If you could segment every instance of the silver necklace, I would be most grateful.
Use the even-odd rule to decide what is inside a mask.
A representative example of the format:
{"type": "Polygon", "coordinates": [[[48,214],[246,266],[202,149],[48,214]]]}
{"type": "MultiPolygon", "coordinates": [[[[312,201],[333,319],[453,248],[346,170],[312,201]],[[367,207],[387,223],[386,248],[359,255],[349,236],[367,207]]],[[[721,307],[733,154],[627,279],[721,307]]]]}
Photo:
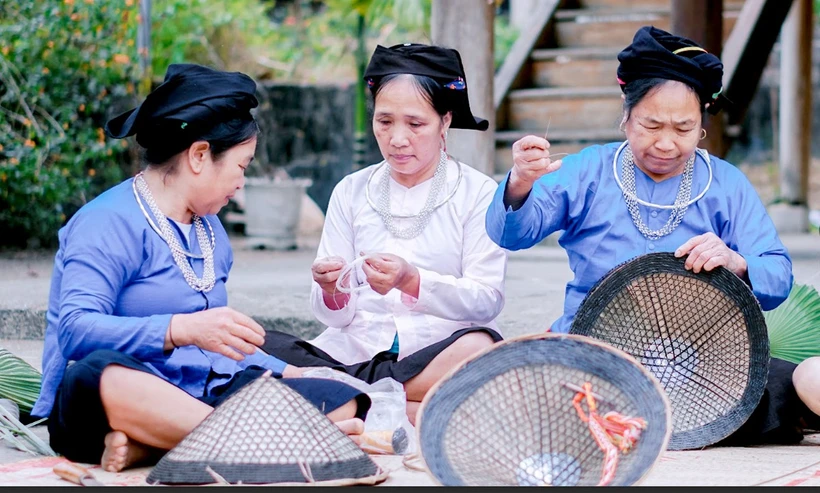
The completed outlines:
{"type": "MultiPolygon", "coordinates": [[[[378,171],[387,166],[389,166],[386,161],[374,167],[369,176],[366,184],[365,191],[366,200],[372,209],[378,212],[378,207],[371,198],[370,194],[371,182],[378,171]]],[[[437,209],[449,201],[456,193],[463,177],[462,163],[455,161],[458,166],[458,176],[455,184],[449,194],[436,204],[433,210],[437,209]]],[[[414,218],[420,214],[399,214],[391,213],[394,219],[401,218],[399,219],[414,218]]],[[[445,162],[447,158],[445,153],[445,162]]]]}
{"type": "MultiPolygon", "coordinates": [[[[635,178],[635,167],[634,156],[630,148],[627,144],[623,149],[622,162],[623,183],[619,183],[633,222],[642,235],[652,241],[657,240],[673,232],[681,222],[690,204],[691,190],[693,181],[695,153],[687,160],[674,204],[670,207],[666,206],[662,208],[672,208],[669,218],[662,228],[655,230],[649,229],[641,218],[635,178]]],[[[617,179],[617,168],[614,173],[617,179]]]]}
{"type": "MultiPolygon", "coordinates": [[[[140,198],[137,188],[138,181],[136,177],[132,183],[133,192],[137,202],[144,215],[152,228],[157,234],[163,237],[163,233],[155,223],[145,209],[140,198]]],[[[182,247],[178,242],[175,244],[168,244],[172,249],[176,249],[183,254],[188,257],[196,259],[204,259],[203,255],[193,253],[182,248],[182,247]]],[[[215,246],[215,234],[209,221],[205,217],[204,222],[208,226],[210,234],[210,245],[212,251],[215,246]]],[[[137,174],[144,182],[144,178],[141,177],[142,173],[137,174]]]]}
{"type": "Polygon", "coordinates": [[[427,199],[423,207],[416,215],[400,215],[391,213],[390,200],[390,173],[388,168],[384,170],[377,186],[379,191],[378,203],[374,204],[369,195],[370,183],[376,171],[384,167],[382,165],[372,172],[366,184],[366,198],[371,207],[380,215],[385,226],[392,235],[401,239],[411,239],[419,236],[429,222],[434,211],[453,197],[463,174],[459,166],[459,179],[451,193],[442,201],[437,203],[437,199],[446,181],[447,171],[447,154],[440,150],[440,159],[433,177],[427,199]],[[394,223],[397,218],[414,218],[413,222],[408,228],[401,229],[394,223]]]}
{"type": "MultiPolygon", "coordinates": [[[[618,175],[617,164],[618,166],[618,159],[625,147],[629,146],[627,140],[619,146],[613,157],[613,172],[615,180],[622,192],[630,194],[630,198],[634,199],[638,203],[647,207],[651,207],[661,209],[674,209],[676,205],[663,205],[655,204],[641,200],[637,195],[624,189],[624,187],[618,175]]],[[[705,188],[695,197],[688,202],[689,206],[700,200],[706,194],[710,187],[713,179],[713,172],[711,164],[711,160],[708,152],[700,148],[696,148],[696,153],[700,155],[705,162],[708,172],[708,179],[705,188]]]]}
{"type": "Polygon", "coordinates": [[[196,233],[196,237],[202,252],[202,256],[197,256],[183,249],[167,218],[158,207],[141,172],[134,178],[133,183],[134,192],[141,210],[151,226],[169,246],[173,257],[188,284],[195,290],[201,292],[208,292],[215,286],[214,256],[215,236],[210,223],[205,219],[211,232],[210,243],[202,218],[194,214],[192,219],[196,233]],[[187,257],[200,258],[204,260],[203,277],[199,278],[193,270],[187,257]],[[156,220],[155,224],[143,206],[140,197],[144,200],[156,220]]]}

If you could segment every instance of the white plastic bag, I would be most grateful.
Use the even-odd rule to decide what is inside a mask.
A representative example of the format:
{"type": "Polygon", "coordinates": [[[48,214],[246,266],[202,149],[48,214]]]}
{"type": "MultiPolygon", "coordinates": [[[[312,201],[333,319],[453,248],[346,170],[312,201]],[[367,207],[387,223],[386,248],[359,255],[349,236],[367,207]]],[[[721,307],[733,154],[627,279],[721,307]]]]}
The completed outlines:
{"type": "Polygon", "coordinates": [[[402,384],[391,378],[385,378],[371,384],[365,382],[347,374],[328,368],[317,368],[305,372],[302,376],[306,378],[325,378],[343,382],[365,393],[370,397],[372,404],[365,421],[365,431],[362,437],[362,448],[369,453],[404,455],[414,453],[417,445],[414,426],[409,422],[406,412],[406,395],[402,384]]]}

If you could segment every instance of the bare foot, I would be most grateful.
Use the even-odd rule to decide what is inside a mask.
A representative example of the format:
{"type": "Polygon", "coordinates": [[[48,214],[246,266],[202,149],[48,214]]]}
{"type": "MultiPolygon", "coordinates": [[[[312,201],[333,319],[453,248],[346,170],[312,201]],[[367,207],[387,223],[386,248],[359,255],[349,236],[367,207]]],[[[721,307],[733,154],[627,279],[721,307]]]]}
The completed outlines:
{"type": "Polygon", "coordinates": [[[135,464],[145,459],[149,456],[149,450],[144,446],[135,442],[130,442],[126,434],[120,431],[112,431],[106,435],[104,440],[105,448],[101,460],[101,465],[104,470],[110,472],[118,472],[135,464]]]}
{"type": "Polygon", "coordinates": [[[356,444],[361,445],[361,436],[364,431],[364,422],[358,418],[350,418],[352,419],[343,420],[333,423],[338,427],[356,443],[356,444]]]}

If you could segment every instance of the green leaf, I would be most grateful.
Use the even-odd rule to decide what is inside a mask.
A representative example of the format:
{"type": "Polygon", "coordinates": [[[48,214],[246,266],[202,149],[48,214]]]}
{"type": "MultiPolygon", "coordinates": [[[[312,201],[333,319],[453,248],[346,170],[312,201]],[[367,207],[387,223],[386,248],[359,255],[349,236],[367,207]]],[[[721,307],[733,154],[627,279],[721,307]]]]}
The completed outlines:
{"type": "Polygon", "coordinates": [[[774,310],[764,312],[769,335],[771,356],[798,364],[808,358],[820,355],[820,296],[814,286],[795,284],[787,300],[774,310]]]}
{"type": "Polygon", "coordinates": [[[6,398],[16,402],[22,411],[30,412],[40,392],[42,376],[36,369],[23,360],[4,348],[0,348],[0,398],[6,398]]]}

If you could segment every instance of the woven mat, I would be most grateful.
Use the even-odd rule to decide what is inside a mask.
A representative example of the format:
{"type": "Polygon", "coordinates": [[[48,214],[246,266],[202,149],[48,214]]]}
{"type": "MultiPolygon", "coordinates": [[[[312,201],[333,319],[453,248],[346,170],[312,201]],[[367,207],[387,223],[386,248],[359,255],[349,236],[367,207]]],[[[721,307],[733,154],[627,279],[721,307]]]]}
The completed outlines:
{"type": "MultiPolygon", "coordinates": [[[[783,486],[820,486],[820,435],[811,435],[799,446],[774,446],[741,448],[725,447],[693,451],[666,452],[642,484],[646,486],[674,485],[681,486],[745,486],[754,485],[783,486]]],[[[72,486],[52,473],[53,465],[65,459],[59,458],[35,458],[8,464],[0,465],[0,486],[72,486]]],[[[429,486],[435,484],[427,473],[404,468],[401,456],[372,456],[373,460],[391,474],[381,486],[429,486]]],[[[132,469],[119,474],[105,472],[98,466],[87,466],[104,485],[119,486],[144,485],[150,468],[132,469]]]]}
{"type": "MultiPolygon", "coordinates": [[[[0,465],[0,485],[7,486],[73,486],[73,484],[60,478],[52,470],[55,465],[66,460],[61,457],[41,457],[0,465]]],[[[119,473],[112,473],[104,471],[99,465],[91,465],[83,464],[102,484],[110,486],[128,486],[145,485],[145,478],[151,468],[138,468],[119,473]]]]}
{"type": "MultiPolygon", "coordinates": [[[[61,457],[39,457],[0,465],[0,486],[75,486],[53,473],[52,468],[60,462],[66,461],[61,457]]],[[[426,473],[407,469],[402,465],[402,456],[386,455],[372,455],[372,459],[384,469],[391,472],[389,478],[382,484],[387,486],[410,485],[431,485],[435,484],[426,473]]],[[[112,473],[102,470],[99,465],[82,464],[101,482],[107,486],[146,486],[145,480],[152,468],[146,467],[130,469],[120,473],[112,473]]]]}

